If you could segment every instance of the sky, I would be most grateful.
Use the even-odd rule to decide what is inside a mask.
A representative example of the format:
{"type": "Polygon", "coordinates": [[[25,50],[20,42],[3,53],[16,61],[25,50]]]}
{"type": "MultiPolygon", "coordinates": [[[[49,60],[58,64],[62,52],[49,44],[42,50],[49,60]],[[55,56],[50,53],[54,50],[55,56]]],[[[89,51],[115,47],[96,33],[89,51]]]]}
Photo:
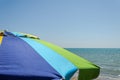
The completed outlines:
{"type": "Polygon", "coordinates": [[[7,30],[13,32],[23,32],[28,33],[39,36],[41,40],[44,40],[52,43],[65,48],[120,48],[120,0],[0,0],[0,30],[7,30]]]}

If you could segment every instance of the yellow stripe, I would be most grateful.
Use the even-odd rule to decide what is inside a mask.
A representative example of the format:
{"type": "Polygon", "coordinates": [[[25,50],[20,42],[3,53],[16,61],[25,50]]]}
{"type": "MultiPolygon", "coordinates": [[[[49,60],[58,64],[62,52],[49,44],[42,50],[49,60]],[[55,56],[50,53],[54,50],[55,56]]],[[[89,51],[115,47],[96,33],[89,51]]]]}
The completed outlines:
{"type": "Polygon", "coordinates": [[[0,45],[2,42],[3,36],[0,36],[0,45]]]}

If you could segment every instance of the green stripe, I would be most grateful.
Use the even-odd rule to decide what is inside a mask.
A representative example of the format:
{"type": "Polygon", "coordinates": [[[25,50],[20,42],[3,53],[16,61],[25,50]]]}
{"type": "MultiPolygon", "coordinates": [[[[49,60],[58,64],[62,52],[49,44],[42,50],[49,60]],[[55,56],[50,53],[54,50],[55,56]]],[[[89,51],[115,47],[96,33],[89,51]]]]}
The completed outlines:
{"type": "Polygon", "coordinates": [[[78,67],[80,71],[79,76],[79,80],[90,80],[97,77],[99,74],[100,68],[92,63],[74,54],[58,46],[52,44],[44,41],[42,40],[37,40],[36,38],[36,41],[47,46],[52,49],[56,52],[58,53],[67,59],[71,61],[74,65],[78,67]]]}

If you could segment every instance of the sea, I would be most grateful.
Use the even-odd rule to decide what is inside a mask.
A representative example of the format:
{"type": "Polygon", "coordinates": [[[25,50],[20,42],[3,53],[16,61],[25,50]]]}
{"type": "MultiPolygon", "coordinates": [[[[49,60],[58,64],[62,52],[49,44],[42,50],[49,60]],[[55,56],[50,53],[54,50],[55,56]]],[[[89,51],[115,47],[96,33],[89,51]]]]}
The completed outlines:
{"type": "Polygon", "coordinates": [[[93,63],[97,65],[101,68],[100,70],[100,74],[98,78],[94,80],[120,80],[120,48],[64,48],[72,52],[77,55],[82,57],[93,63]]]}

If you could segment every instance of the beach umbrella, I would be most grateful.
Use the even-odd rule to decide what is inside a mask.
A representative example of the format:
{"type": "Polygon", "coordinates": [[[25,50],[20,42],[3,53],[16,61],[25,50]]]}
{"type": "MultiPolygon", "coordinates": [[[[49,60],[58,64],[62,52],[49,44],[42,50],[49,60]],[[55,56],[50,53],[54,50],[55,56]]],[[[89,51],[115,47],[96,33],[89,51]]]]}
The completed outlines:
{"type": "Polygon", "coordinates": [[[22,33],[17,32],[13,32],[3,31],[4,32],[0,32],[0,80],[68,80],[77,78],[78,80],[90,80],[98,77],[100,69],[99,67],[92,63],[78,56],[73,53],[68,51],[65,49],[50,43],[40,39],[37,37],[33,35],[22,33]],[[78,74],[78,78],[77,77],[78,74]]]}

